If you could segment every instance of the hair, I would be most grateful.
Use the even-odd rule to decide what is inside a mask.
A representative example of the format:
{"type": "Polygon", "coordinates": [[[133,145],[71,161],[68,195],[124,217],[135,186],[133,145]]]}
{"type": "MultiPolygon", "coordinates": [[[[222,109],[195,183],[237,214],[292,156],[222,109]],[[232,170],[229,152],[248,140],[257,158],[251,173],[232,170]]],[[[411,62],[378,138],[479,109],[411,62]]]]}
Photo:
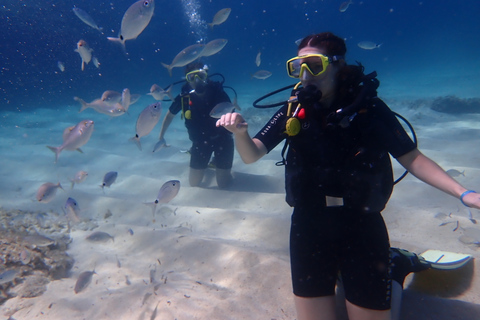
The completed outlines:
{"type": "Polygon", "coordinates": [[[310,35],[304,38],[299,44],[298,49],[299,50],[307,46],[317,48],[325,51],[326,55],[330,57],[335,56],[344,56],[347,51],[346,45],[344,40],[330,32],[324,32],[318,34],[310,35]]]}
{"type": "Polygon", "coordinates": [[[185,75],[190,72],[195,70],[199,70],[203,68],[204,67],[204,63],[200,61],[195,61],[197,62],[192,62],[186,65],[185,70],[185,75]]]}

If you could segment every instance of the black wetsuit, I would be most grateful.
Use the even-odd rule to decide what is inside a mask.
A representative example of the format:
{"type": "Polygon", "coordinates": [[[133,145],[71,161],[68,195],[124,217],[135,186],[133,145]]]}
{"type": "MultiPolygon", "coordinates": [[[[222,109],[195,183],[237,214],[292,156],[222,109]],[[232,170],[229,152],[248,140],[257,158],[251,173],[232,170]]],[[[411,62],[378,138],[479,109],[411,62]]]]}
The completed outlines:
{"type": "MultiPolygon", "coordinates": [[[[290,251],[293,287],[295,295],[305,297],[317,297],[334,295],[338,273],[342,278],[347,300],[362,307],[380,310],[390,309],[391,279],[389,268],[389,242],[387,230],[380,212],[384,209],[393,188],[393,176],[389,154],[398,158],[416,147],[390,109],[377,97],[363,102],[364,107],[353,119],[348,127],[343,128],[337,124],[328,123],[327,113],[318,105],[305,108],[305,118],[300,120],[301,129],[299,134],[290,138],[286,162],[286,201],[294,207],[290,238],[290,251]],[[343,198],[343,205],[327,206],[326,196],[343,198]]],[[[269,152],[287,137],[285,129],[287,106],[283,106],[256,136],[266,147],[269,152]]]]}
{"type": "Polygon", "coordinates": [[[185,118],[185,125],[188,131],[189,138],[192,142],[190,167],[199,170],[207,168],[212,152],[215,156],[215,167],[221,169],[231,169],[233,161],[234,146],[232,135],[229,131],[222,127],[216,127],[216,123],[217,119],[210,117],[209,113],[218,103],[230,101],[220,82],[207,81],[204,94],[188,93],[193,89],[186,83],[182,88],[182,93],[176,97],[169,110],[174,115],[183,110],[183,115],[189,110],[190,115],[189,119],[185,118]]]}

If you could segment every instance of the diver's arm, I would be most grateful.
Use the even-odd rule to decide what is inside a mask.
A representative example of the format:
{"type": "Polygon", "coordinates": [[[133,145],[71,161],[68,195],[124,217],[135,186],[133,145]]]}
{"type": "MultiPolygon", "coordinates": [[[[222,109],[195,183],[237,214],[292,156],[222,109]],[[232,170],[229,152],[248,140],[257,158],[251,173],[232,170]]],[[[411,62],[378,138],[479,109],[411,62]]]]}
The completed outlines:
{"type": "Polygon", "coordinates": [[[244,162],[248,164],[256,161],[262,157],[267,153],[267,149],[263,143],[256,138],[252,139],[248,133],[248,125],[245,121],[243,117],[238,113],[229,113],[224,115],[217,121],[216,126],[218,127],[222,126],[231,132],[235,134],[235,142],[236,148],[241,157],[244,162]]]}
{"type": "Polygon", "coordinates": [[[164,136],[168,128],[172,121],[175,116],[175,114],[171,113],[170,110],[168,110],[164,118],[160,132],[159,139],[160,140],[164,139],[164,136]]]}
{"type": "MultiPolygon", "coordinates": [[[[459,199],[462,194],[468,190],[451,177],[435,162],[421,153],[417,148],[396,159],[406,169],[416,177],[422,181],[438,189],[459,199]]],[[[475,193],[471,193],[464,196],[463,201],[468,205],[475,208],[480,209],[480,194],[475,193]]]]}

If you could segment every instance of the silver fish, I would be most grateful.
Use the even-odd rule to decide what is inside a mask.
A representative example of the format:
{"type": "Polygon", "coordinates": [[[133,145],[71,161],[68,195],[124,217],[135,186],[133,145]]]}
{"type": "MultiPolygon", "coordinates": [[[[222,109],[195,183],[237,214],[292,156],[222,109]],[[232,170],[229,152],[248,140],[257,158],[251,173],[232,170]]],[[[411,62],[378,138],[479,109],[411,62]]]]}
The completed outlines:
{"type": "Polygon", "coordinates": [[[32,235],[24,236],[23,241],[27,244],[34,247],[47,247],[53,244],[55,244],[55,240],[49,238],[41,235],[39,234],[36,234],[32,235]]]}
{"type": "Polygon", "coordinates": [[[272,73],[266,70],[260,70],[251,75],[254,78],[264,80],[268,78],[272,75],[272,73]]]}
{"type": "Polygon", "coordinates": [[[54,198],[58,188],[63,189],[60,183],[55,184],[50,182],[49,182],[42,184],[37,191],[36,195],[36,199],[40,202],[44,203],[48,203],[49,202],[54,198]]]}
{"type": "Polygon", "coordinates": [[[58,161],[58,157],[62,150],[71,150],[69,151],[77,150],[81,152],[80,147],[87,143],[91,136],[94,128],[94,122],[91,120],[83,120],[72,128],[68,128],[70,132],[66,133],[64,130],[64,136],[63,134],[64,141],[62,145],[58,147],[46,146],[55,153],[55,163],[58,161]]]}
{"type": "Polygon", "coordinates": [[[156,84],[153,84],[150,89],[150,93],[147,94],[150,95],[155,99],[159,101],[161,101],[163,100],[165,96],[168,96],[173,102],[174,98],[172,94],[172,90],[173,86],[171,85],[169,86],[167,90],[165,90],[156,84]]]}
{"type": "Polygon", "coordinates": [[[446,172],[449,176],[454,178],[460,176],[460,175],[465,176],[465,170],[464,170],[461,172],[455,169],[450,169],[446,171],[446,172]]]}
{"type": "Polygon", "coordinates": [[[65,71],[65,66],[63,62],[59,61],[57,61],[57,65],[60,71],[63,72],[65,71]]]}
{"type": "Polygon", "coordinates": [[[150,21],[154,12],[155,4],[154,0],[139,0],[131,5],[127,10],[124,15],[122,19],[121,26],[119,34],[117,38],[113,37],[107,37],[107,39],[121,44],[124,50],[126,50],[125,45],[125,41],[130,40],[136,39],[141,32],[146,28],[150,21]]]}
{"type": "Polygon", "coordinates": [[[92,57],[92,51],[93,51],[84,40],[80,40],[77,44],[77,49],[73,50],[78,53],[80,53],[79,54],[82,60],[81,69],[84,72],[85,64],[87,64],[91,61],[92,57]]]}
{"type": "Polygon", "coordinates": [[[226,39],[216,39],[207,43],[201,53],[201,56],[210,56],[215,54],[222,50],[228,42],[228,40],[226,39]]]}
{"type": "Polygon", "coordinates": [[[76,16],[83,22],[89,26],[102,32],[103,28],[99,27],[92,17],[86,12],[79,8],[75,7],[72,9],[76,16]]]}
{"type": "Polygon", "coordinates": [[[103,187],[109,187],[115,182],[118,175],[118,173],[114,171],[110,171],[105,174],[103,180],[102,185],[99,186],[103,189],[105,188],[103,187]]]}
{"type": "Polygon", "coordinates": [[[128,88],[124,88],[122,92],[121,104],[125,110],[125,112],[127,112],[129,107],[130,107],[131,103],[131,94],[129,89],[128,88]]]}
{"type": "Polygon", "coordinates": [[[18,274],[19,276],[20,270],[18,269],[11,269],[0,273],[0,285],[13,281],[17,276],[18,274]]]}
{"type": "Polygon", "coordinates": [[[79,113],[89,108],[91,108],[100,113],[105,114],[112,117],[116,117],[125,114],[126,110],[120,103],[111,104],[104,101],[100,99],[96,99],[89,103],[85,102],[82,98],[74,97],[74,100],[80,103],[82,106],[79,113]]]}
{"type": "Polygon", "coordinates": [[[122,93],[112,90],[106,90],[103,94],[102,93],[101,100],[109,104],[113,104],[120,103],[122,98],[122,93]]]}
{"type": "Polygon", "coordinates": [[[153,129],[158,122],[160,118],[162,109],[161,106],[161,102],[157,102],[148,106],[140,113],[136,123],[136,133],[135,137],[131,138],[130,140],[134,141],[139,149],[142,150],[141,144],[140,142],[140,138],[145,136],[149,134],[153,129]]]}
{"type": "Polygon", "coordinates": [[[357,44],[358,46],[359,47],[366,50],[370,50],[378,48],[381,48],[379,47],[383,44],[377,44],[373,42],[369,41],[362,41],[357,44]]]}
{"type": "Polygon", "coordinates": [[[63,210],[68,220],[74,223],[76,223],[80,222],[80,219],[78,215],[80,209],[76,200],[70,197],[66,200],[63,210]]]}
{"type": "Polygon", "coordinates": [[[103,242],[103,243],[107,242],[111,239],[114,243],[114,237],[109,234],[105,232],[100,231],[96,231],[86,237],[86,241],[87,240],[91,242],[103,242]]]}
{"type": "Polygon", "coordinates": [[[210,24],[209,22],[208,25],[210,28],[213,28],[213,26],[222,24],[223,23],[227,20],[231,12],[231,8],[226,8],[219,10],[214,16],[213,20],[210,24]]]}
{"type": "Polygon", "coordinates": [[[255,63],[257,67],[259,67],[261,63],[261,52],[258,52],[256,56],[255,63]]]}
{"type": "Polygon", "coordinates": [[[173,60],[169,65],[162,63],[162,64],[168,71],[171,77],[172,75],[172,69],[176,67],[182,67],[186,65],[200,57],[205,46],[204,44],[195,44],[185,48],[178,53],[173,60]]]}
{"type": "Polygon", "coordinates": [[[339,8],[340,13],[341,12],[345,12],[348,9],[351,4],[353,4],[353,1],[349,0],[350,1],[346,1],[342,2],[339,8]]]}
{"type": "Polygon", "coordinates": [[[96,68],[99,68],[100,67],[100,63],[97,57],[93,56],[92,58],[92,62],[96,68]]]}
{"type": "Polygon", "coordinates": [[[87,178],[88,174],[86,171],[78,171],[72,179],[70,179],[71,183],[71,188],[72,190],[75,184],[76,183],[82,183],[87,178]]]}
{"type": "Polygon", "coordinates": [[[176,180],[172,180],[165,182],[160,189],[158,193],[157,198],[154,202],[146,203],[144,204],[151,207],[152,209],[152,214],[155,215],[156,208],[157,204],[167,203],[173,199],[178,194],[180,187],[180,181],[176,180]]]}
{"type": "Polygon", "coordinates": [[[74,290],[74,291],[76,294],[80,292],[86,288],[90,283],[94,274],[96,274],[95,270],[91,271],[86,271],[81,273],[78,278],[75,285],[74,290]]]}
{"type": "Polygon", "coordinates": [[[233,112],[235,111],[235,107],[232,103],[227,101],[228,102],[222,102],[216,105],[210,112],[210,117],[219,119],[222,115],[233,112]]]}

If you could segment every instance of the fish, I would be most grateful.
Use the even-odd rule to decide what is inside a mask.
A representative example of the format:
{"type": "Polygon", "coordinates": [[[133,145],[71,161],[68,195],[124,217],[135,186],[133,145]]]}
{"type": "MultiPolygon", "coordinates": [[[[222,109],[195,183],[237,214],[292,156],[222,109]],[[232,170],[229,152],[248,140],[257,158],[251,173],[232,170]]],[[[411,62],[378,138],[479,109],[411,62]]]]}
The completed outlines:
{"type": "Polygon", "coordinates": [[[160,118],[162,109],[161,106],[161,102],[157,102],[150,105],[145,108],[139,115],[136,124],[136,135],[132,138],[130,140],[135,142],[140,151],[142,149],[140,141],[140,138],[146,136],[151,132],[158,122],[160,118]]]}
{"type": "Polygon", "coordinates": [[[165,90],[156,84],[153,84],[150,89],[150,93],[147,94],[150,95],[155,99],[159,101],[161,101],[163,100],[165,96],[167,96],[173,101],[174,99],[172,94],[172,90],[173,86],[171,85],[169,86],[167,90],[165,90]]]}
{"type": "Polygon", "coordinates": [[[266,70],[260,70],[252,74],[252,78],[254,78],[264,80],[268,78],[272,75],[272,73],[266,70]]]}
{"type": "Polygon", "coordinates": [[[80,274],[76,282],[74,289],[75,294],[76,294],[80,292],[86,288],[91,282],[93,275],[96,274],[95,270],[91,271],[85,271],[80,274]]]}
{"type": "Polygon", "coordinates": [[[219,10],[214,16],[214,17],[211,23],[208,23],[208,25],[211,29],[212,28],[216,25],[219,25],[225,22],[228,18],[231,12],[231,8],[226,8],[219,10]]]}
{"type": "Polygon", "coordinates": [[[116,103],[120,103],[122,98],[122,93],[112,90],[108,90],[104,91],[101,97],[101,100],[112,105],[116,103]]]}
{"type": "Polygon", "coordinates": [[[159,204],[167,203],[173,199],[178,194],[180,187],[180,181],[176,180],[171,180],[166,182],[162,185],[162,186],[159,191],[156,199],[154,202],[144,203],[146,205],[151,207],[153,216],[155,215],[156,207],[159,204]]]}
{"type": "Polygon", "coordinates": [[[80,210],[78,204],[76,200],[70,197],[66,200],[63,210],[68,220],[74,222],[72,223],[77,223],[81,221],[78,215],[78,214],[80,210]]]}
{"type": "Polygon", "coordinates": [[[147,26],[149,24],[154,12],[155,4],[154,0],[139,0],[132,4],[127,10],[124,15],[122,19],[120,31],[117,37],[107,37],[108,40],[116,42],[121,44],[124,51],[126,51],[125,41],[130,40],[135,40],[138,36],[147,26]]]}
{"type": "Polygon", "coordinates": [[[19,269],[11,269],[0,273],[0,285],[2,285],[4,284],[12,281],[19,275],[20,271],[19,269]]]}
{"type": "Polygon", "coordinates": [[[111,239],[114,243],[114,237],[109,234],[105,232],[100,231],[96,231],[86,237],[86,241],[87,240],[91,242],[100,242],[104,243],[109,241],[111,239]]]}
{"type": "Polygon", "coordinates": [[[209,113],[210,117],[218,119],[223,115],[229,113],[234,112],[235,110],[235,106],[231,102],[225,101],[227,102],[222,102],[217,104],[209,113]]]}
{"type": "Polygon", "coordinates": [[[86,171],[81,171],[83,170],[79,171],[78,171],[72,179],[70,179],[71,183],[71,189],[73,189],[76,182],[77,184],[82,182],[87,178],[88,174],[86,171]]]}
{"type": "Polygon", "coordinates": [[[453,178],[457,177],[461,175],[465,177],[465,170],[464,170],[461,172],[455,169],[450,169],[445,172],[449,175],[449,176],[453,178]]]}
{"type": "Polygon", "coordinates": [[[72,9],[76,16],[83,22],[89,26],[101,32],[102,32],[103,28],[99,27],[92,17],[85,11],[79,8],[75,7],[72,9]]]}
{"type": "Polygon", "coordinates": [[[42,184],[37,191],[36,196],[36,198],[39,202],[46,203],[50,202],[55,196],[56,193],[59,188],[63,190],[63,188],[60,183],[60,182],[56,184],[49,182],[42,184]]]}
{"type": "Polygon", "coordinates": [[[207,43],[201,53],[201,56],[210,56],[215,54],[222,50],[228,42],[228,40],[226,39],[216,39],[207,43]]]}
{"type": "Polygon", "coordinates": [[[92,62],[96,68],[99,68],[100,67],[100,63],[97,57],[93,56],[92,58],[92,62]]]}
{"type": "Polygon", "coordinates": [[[52,239],[39,234],[35,234],[33,235],[29,235],[24,237],[23,240],[25,244],[35,247],[47,247],[53,244],[55,244],[55,240],[52,239]]]}
{"type": "Polygon", "coordinates": [[[109,187],[115,182],[118,175],[118,172],[114,171],[110,171],[105,174],[103,180],[102,185],[99,186],[104,190],[104,187],[109,187]]]}
{"type": "Polygon", "coordinates": [[[377,44],[373,42],[369,41],[362,41],[357,44],[358,46],[359,47],[366,50],[370,50],[378,48],[381,48],[379,47],[383,44],[377,44]]]}
{"type": "Polygon", "coordinates": [[[93,51],[84,40],[79,40],[77,44],[77,49],[73,50],[79,54],[82,60],[81,69],[84,72],[85,64],[87,64],[91,61],[92,57],[92,51],[93,51]]]}
{"type": "Polygon", "coordinates": [[[125,112],[127,112],[129,107],[130,107],[131,103],[131,94],[129,89],[127,88],[126,88],[122,90],[121,104],[125,110],[125,112]]]}
{"type": "Polygon", "coordinates": [[[86,144],[89,140],[93,132],[94,126],[94,121],[90,120],[81,120],[76,126],[68,128],[68,132],[64,131],[63,138],[64,140],[62,145],[58,147],[47,146],[51,151],[55,153],[55,163],[57,162],[60,154],[63,150],[67,150],[71,151],[76,150],[83,153],[80,147],[86,144]]]}
{"type": "Polygon", "coordinates": [[[65,66],[63,62],[59,61],[57,61],[57,66],[61,72],[64,72],[65,70],[65,66]]]}
{"type": "Polygon", "coordinates": [[[349,0],[349,1],[342,2],[339,8],[340,13],[341,12],[345,12],[348,9],[351,4],[353,4],[353,1],[349,0]]]}
{"type": "Polygon", "coordinates": [[[125,108],[119,103],[111,104],[104,101],[100,99],[96,99],[89,103],[86,102],[82,99],[78,97],[74,97],[74,100],[80,103],[82,106],[79,113],[89,108],[91,108],[100,113],[113,117],[121,116],[126,112],[125,108]]]}
{"type": "Polygon", "coordinates": [[[164,63],[161,64],[168,70],[171,77],[172,75],[172,69],[176,67],[182,67],[186,65],[200,57],[205,46],[204,44],[194,44],[185,48],[178,53],[169,65],[164,63]]]}
{"type": "Polygon", "coordinates": [[[259,51],[256,56],[255,63],[257,67],[259,67],[261,63],[261,52],[259,51]]]}

